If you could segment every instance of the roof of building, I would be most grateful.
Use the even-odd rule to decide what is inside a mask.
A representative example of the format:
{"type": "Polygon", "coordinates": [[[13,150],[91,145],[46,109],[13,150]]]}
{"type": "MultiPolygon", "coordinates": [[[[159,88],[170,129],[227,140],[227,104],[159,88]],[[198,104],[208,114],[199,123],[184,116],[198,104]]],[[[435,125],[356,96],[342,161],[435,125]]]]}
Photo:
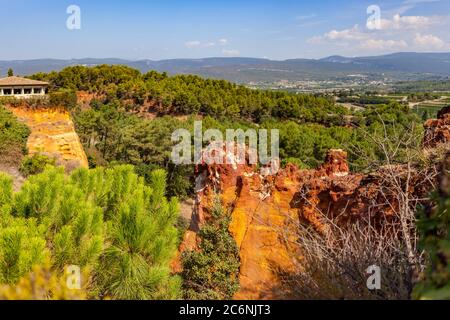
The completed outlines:
{"type": "Polygon", "coordinates": [[[1,78],[0,81],[0,86],[21,86],[48,85],[48,83],[46,82],[29,79],[15,76],[10,76],[12,77],[1,78]]]}

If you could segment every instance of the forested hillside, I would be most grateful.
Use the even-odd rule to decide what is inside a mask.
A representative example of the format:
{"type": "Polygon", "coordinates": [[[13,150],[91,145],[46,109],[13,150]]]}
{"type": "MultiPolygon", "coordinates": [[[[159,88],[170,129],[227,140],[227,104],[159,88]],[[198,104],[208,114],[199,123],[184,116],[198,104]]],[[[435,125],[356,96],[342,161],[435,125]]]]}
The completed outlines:
{"type": "MultiPolygon", "coordinates": [[[[340,223],[342,218],[359,219],[362,227],[372,226],[373,212],[386,215],[387,235],[374,230],[374,245],[389,246],[388,239],[401,247],[401,261],[410,254],[419,257],[406,267],[423,266],[421,252],[403,246],[417,240],[408,236],[392,237],[391,228],[398,228],[407,212],[406,227],[416,237],[415,210],[429,201],[429,186],[433,185],[442,151],[423,151],[423,120],[406,105],[381,99],[358,110],[346,109],[327,96],[253,90],[223,80],[210,80],[188,75],[171,76],[155,72],[142,73],[129,67],[104,65],[91,68],[78,66],[47,74],[41,73],[31,77],[51,83],[48,99],[20,101],[12,99],[2,101],[11,108],[27,108],[32,111],[41,108],[65,108],[69,111],[88,158],[90,169],[64,170],[40,155],[25,159],[20,167],[29,180],[14,193],[11,178],[2,174],[0,180],[0,298],[31,298],[148,299],[220,299],[236,297],[263,297],[258,276],[246,276],[256,262],[261,268],[261,274],[283,290],[284,297],[297,296],[299,269],[290,270],[289,279],[271,279],[273,270],[268,267],[268,258],[280,255],[284,233],[293,231],[281,228],[288,211],[299,226],[306,223],[311,237],[320,243],[322,220],[340,223]],[[192,133],[196,120],[202,120],[202,129],[278,129],[280,133],[280,156],[283,168],[276,177],[263,177],[255,173],[256,168],[198,167],[191,165],[176,166],[171,162],[172,132],[183,127],[192,133]],[[80,265],[84,280],[82,290],[73,298],[61,283],[67,265],[80,265]],[[178,202],[190,198],[194,200],[191,222],[181,217],[178,202]],[[403,181],[406,170],[416,184],[424,171],[428,177],[413,187],[403,181]],[[36,284],[45,283],[45,290],[37,292],[28,289],[36,284]],[[262,224],[266,220],[283,230],[262,224]],[[246,291],[238,292],[244,278],[246,291]],[[323,210],[319,216],[315,204],[323,210]],[[221,201],[208,201],[213,196],[221,201]]],[[[12,151],[17,165],[26,152],[25,145],[29,130],[5,109],[0,108],[0,154],[7,159],[12,151]]],[[[449,117],[443,112],[440,119],[428,123],[426,136],[440,139],[449,117]]],[[[394,298],[410,297],[413,280],[409,272],[403,279],[410,288],[402,292],[389,292],[394,298]]],[[[367,254],[367,249],[359,247],[348,255],[367,254]]],[[[380,259],[396,259],[397,249],[389,256],[380,255],[380,259]]],[[[301,227],[288,235],[297,239],[301,227]]],[[[293,262],[284,256],[279,259],[289,265],[293,262]]],[[[325,296],[336,297],[341,293],[327,292],[325,296]]],[[[344,235],[352,230],[340,225],[344,235]]],[[[299,251],[304,250],[304,243],[298,240],[299,251]]],[[[332,267],[332,271],[338,274],[343,270],[332,267]]],[[[325,274],[314,273],[310,280],[325,274]]],[[[343,289],[344,297],[354,297],[343,289]]],[[[339,251],[341,246],[330,248],[339,251]]]]}
{"type": "Polygon", "coordinates": [[[222,80],[206,80],[197,76],[185,75],[170,77],[163,73],[158,73],[153,71],[143,74],[136,70],[123,66],[108,66],[104,65],[92,68],[80,67],[69,67],[58,73],[54,72],[49,74],[36,74],[32,78],[48,81],[56,88],[64,88],[92,92],[111,100],[118,99],[126,102],[127,107],[132,109],[142,105],[149,101],[156,105],[156,111],[165,114],[199,114],[217,117],[225,116],[232,119],[241,118],[257,122],[270,117],[297,119],[303,122],[317,122],[326,123],[346,113],[344,108],[335,106],[331,100],[307,95],[294,95],[283,92],[277,92],[253,90],[222,80]]]}
{"type": "Polygon", "coordinates": [[[353,112],[335,104],[332,99],[318,96],[258,90],[253,90],[221,80],[211,80],[188,75],[170,77],[166,74],[153,71],[145,74],[124,66],[109,66],[104,65],[91,68],[78,66],[47,74],[35,74],[34,79],[49,81],[56,92],[79,91],[89,92],[92,98],[88,107],[72,108],[79,135],[86,149],[92,166],[118,162],[134,164],[143,176],[156,166],[168,170],[170,195],[187,196],[190,192],[192,167],[173,167],[169,160],[172,145],[171,134],[175,129],[184,128],[192,131],[194,119],[203,119],[203,130],[214,128],[224,131],[228,128],[280,129],[280,155],[284,164],[293,163],[305,168],[313,168],[322,162],[327,151],[332,148],[356,149],[350,156],[350,164],[356,169],[363,169],[381,157],[371,151],[370,143],[362,132],[380,132],[383,122],[391,123],[399,130],[403,130],[412,123],[416,123],[417,134],[421,135],[421,119],[406,107],[397,103],[379,104],[360,112],[353,112]],[[367,154],[370,158],[361,158],[361,153],[367,154]],[[153,120],[147,120],[150,114],[153,120]]]}

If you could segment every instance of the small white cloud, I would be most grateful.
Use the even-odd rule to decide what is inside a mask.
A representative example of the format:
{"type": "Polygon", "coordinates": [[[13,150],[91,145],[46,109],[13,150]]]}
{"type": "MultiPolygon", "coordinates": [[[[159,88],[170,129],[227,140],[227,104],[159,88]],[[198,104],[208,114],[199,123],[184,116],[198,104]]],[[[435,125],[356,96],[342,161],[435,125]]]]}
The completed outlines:
{"type": "Polygon", "coordinates": [[[398,14],[395,14],[392,19],[381,19],[381,29],[388,30],[392,29],[396,30],[405,29],[422,29],[438,23],[440,22],[441,18],[435,16],[431,17],[423,16],[402,16],[398,14]]]}
{"type": "Polygon", "coordinates": [[[201,42],[199,41],[189,41],[185,43],[185,46],[189,49],[191,49],[196,48],[201,46],[201,42]]]}
{"type": "Polygon", "coordinates": [[[419,33],[415,35],[414,42],[417,46],[423,47],[421,48],[439,49],[443,48],[445,46],[445,42],[441,39],[438,37],[431,34],[427,35],[423,35],[419,33]]]}
{"type": "Polygon", "coordinates": [[[224,38],[222,38],[217,41],[218,42],[211,42],[213,41],[203,43],[203,42],[195,40],[196,41],[189,41],[185,43],[185,47],[190,48],[188,49],[201,48],[209,48],[217,46],[217,45],[224,46],[228,45],[228,39],[224,38]]]}
{"type": "Polygon", "coordinates": [[[240,54],[241,53],[237,50],[233,49],[223,49],[222,52],[224,55],[232,57],[230,56],[239,56],[240,54]]]}
{"type": "Polygon", "coordinates": [[[360,31],[358,25],[356,25],[353,27],[354,28],[341,30],[342,31],[333,30],[325,34],[325,38],[329,39],[330,40],[359,40],[363,39],[367,36],[366,35],[360,31]]]}
{"type": "Polygon", "coordinates": [[[400,50],[408,47],[408,44],[403,40],[391,40],[373,39],[369,39],[364,41],[360,44],[360,48],[367,50],[372,50],[376,51],[381,50],[400,50]]]}

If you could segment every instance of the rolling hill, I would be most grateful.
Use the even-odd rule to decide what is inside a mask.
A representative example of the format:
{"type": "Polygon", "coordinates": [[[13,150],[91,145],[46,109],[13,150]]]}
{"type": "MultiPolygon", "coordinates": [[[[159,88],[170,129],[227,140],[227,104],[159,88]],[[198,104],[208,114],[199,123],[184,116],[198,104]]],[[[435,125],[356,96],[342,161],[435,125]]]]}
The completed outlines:
{"type": "Polygon", "coordinates": [[[292,81],[303,80],[322,80],[346,78],[356,75],[374,79],[411,80],[423,80],[445,78],[450,77],[450,53],[397,53],[380,56],[348,58],[350,57],[332,56],[321,59],[292,59],[280,61],[275,60],[252,58],[216,58],[194,59],[176,59],[155,61],[151,60],[141,60],[135,61],[111,58],[101,59],[90,58],[65,60],[49,59],[0,61],[0,75],[4,76],[9,68],[13,68],[18,75],[25,75],[40,72],[58,71],[68,66],[79,65],[92,66],[102,64],[123,64],[137,69],[143,72],[150,70],[163,71],[173,74],[195,74],[205,77],[224,79],[240,83],[259,82],[271,82],[283,79],[292,81]]]}

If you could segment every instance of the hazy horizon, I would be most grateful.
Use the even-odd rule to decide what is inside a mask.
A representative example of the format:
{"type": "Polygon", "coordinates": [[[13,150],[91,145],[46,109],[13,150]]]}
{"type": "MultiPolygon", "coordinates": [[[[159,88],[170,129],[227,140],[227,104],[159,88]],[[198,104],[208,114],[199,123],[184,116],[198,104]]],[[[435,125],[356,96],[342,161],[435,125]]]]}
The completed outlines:
{"type": "Polygon", "coordinates": [[[294,57],[283,59],[274,59],[257,57],[245,56],[228,57],[220,56],[208,56],[196,58],[188,58],[182,57],[155,59],[146,58],[134,59],[130,59],[119,57],[89,57],[91,56],[76,58],[58,58],[46,57],[40,58],[18,59],[0,59],[0,61],[8,62],[19,61],[28,61],[51,60],[58,60],[62,61],[75,60],[122,60],[131,62],[146,61],[152,61],[159,62],[157,61],[176,60],[196,60],[219,59],[257,59],[275,61],[298,60],[320,60],[325,59],[331,57],[356,58],[374,57],[378,57],[390,55],[403,54],[450,54],[450,51],[436,52],[424,52],[402,51],[383,54],[379,54],[371,56],[366,55],[362,56],[347,56],[336,54],[331,54],[326,56],[315,58],[304,58],[294,57]]]}
{"type": "Polygon", "coordinates": [[[8,32],[8,37],[3,37],[0,60],[71,59],[83,59],[90,56],[99,59],[114,57],[119,59],[132,60],[200,59],[206,57],[251,57],[275,60],[298,59],[318,59],[334,55],[350,57],[382,55],[397,52],[450,52],[450,35],[447,31],[450,27],[450,0],[407,0],[381,1],[351,0],[339,3],[329,0],[314,2],[286,0],[250,1],[186,1],[176,0],[169,3],[162,1],[99,1],[75,0],[54,2],[50,0],[34,1],[17,0],[13,2],[0,0],[3,15],[0,20],[0,27],[8,32]],[[378,25],[370,24],[375,15],[379,8],[378,25]],[[72,29],[67,26],[68,18],[72,24],[72,29]],[[79,8],[79,15],[73,8],[79,8]]]}

